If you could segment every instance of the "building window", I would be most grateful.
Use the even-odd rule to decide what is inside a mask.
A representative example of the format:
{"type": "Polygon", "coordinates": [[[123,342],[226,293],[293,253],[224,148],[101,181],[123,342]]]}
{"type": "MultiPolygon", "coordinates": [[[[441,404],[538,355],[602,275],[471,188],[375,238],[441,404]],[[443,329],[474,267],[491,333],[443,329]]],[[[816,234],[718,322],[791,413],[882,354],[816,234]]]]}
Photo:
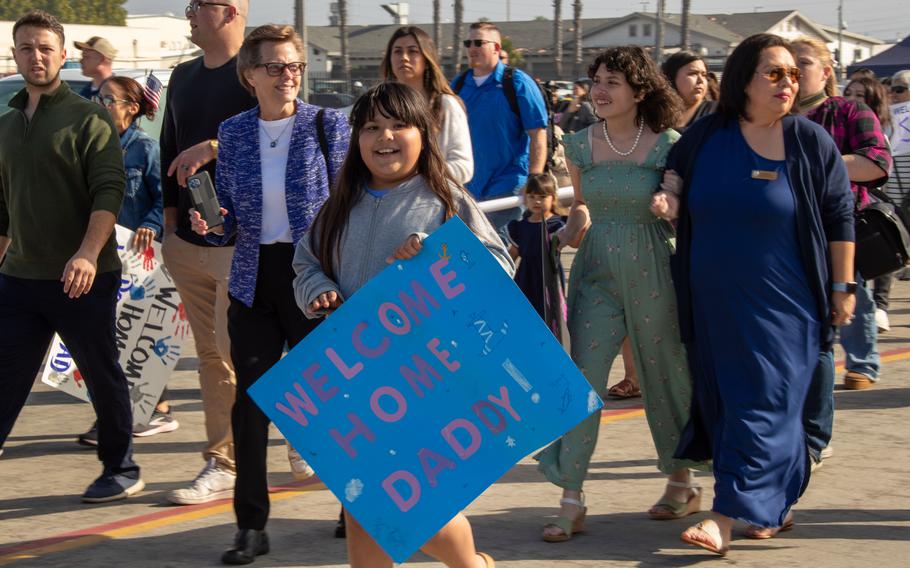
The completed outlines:
{"type": "Polygon", "coordinates": [[[629,37],[636,37],[637,35],[637,25],[635,24],[630,24],[629,27],[629,37]]]}
{"type": "Polygon", "coordinates": [[[643,24],[642,29],[643,27],[642,35],[645,37],[650,37],[652,34],[652,24],[646,23],[647,24],[643,24]]]}
{"type": "Polygon", "coordinates": [[[858,48],[853,50],[853,61],[859,61],[863,59],[863,53],[861,48],[858,48]]]}

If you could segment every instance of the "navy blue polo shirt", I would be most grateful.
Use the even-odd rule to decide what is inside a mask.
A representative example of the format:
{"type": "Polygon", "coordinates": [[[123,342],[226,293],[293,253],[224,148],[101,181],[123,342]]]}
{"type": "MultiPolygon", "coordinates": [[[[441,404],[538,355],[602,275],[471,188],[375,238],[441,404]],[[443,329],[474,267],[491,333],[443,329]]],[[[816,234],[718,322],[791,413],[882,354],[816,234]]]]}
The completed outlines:
{"type": "Polygon", "coordinates": [[[517,194],[524,185],[528,176],[530,139],[526,131],[547,127],[547,113],[545,104],[539,89],[531,77],[517,68],[512,72],[521,119],[512,111],[502,87],[502,81],[505,65],[498,63],[493,73],[478,87],[475,83],[472,70],[468,71],[464,84],[459,94],[466,106],[474,159],[474,176],[466,186],[477,199],[484,200],[517,194]]]}

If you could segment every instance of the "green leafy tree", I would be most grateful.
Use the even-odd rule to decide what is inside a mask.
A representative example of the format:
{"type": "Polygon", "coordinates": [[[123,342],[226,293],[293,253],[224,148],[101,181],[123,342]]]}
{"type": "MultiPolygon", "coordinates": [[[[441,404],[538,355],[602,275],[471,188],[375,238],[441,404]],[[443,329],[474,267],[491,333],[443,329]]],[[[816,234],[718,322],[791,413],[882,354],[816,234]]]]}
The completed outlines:
{"type": "Polygon", "coordinates": [[[510,37],[507,36],[502,38],[502,49],[509,55],[509,65],[513,67],[523,67],[524,61],[522,54],[513,45],[513,43],[510,37]]]}
{"type": "Polygon", "coordinates": [[[30,10],[38,9],[46,11],[54,15],[63,23],[93,24],[100,25],[125,25],[127,12],[123,6],[126,0],[0,0],[0,19],[14,21],[30,10]]]}

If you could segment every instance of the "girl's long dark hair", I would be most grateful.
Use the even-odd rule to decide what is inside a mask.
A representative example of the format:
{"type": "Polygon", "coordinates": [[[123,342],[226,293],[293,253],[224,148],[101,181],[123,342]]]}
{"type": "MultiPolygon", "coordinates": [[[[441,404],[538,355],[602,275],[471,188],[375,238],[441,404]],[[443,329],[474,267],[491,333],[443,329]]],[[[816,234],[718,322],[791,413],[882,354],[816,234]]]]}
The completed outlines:
{"type": "Polygon", "coordinates": [[[456,211],[454,191],[466,192],[450,175],[434,134],[434,122],[429,105],[421,93],[401,83],[385,82],[375,86],[358,98],[351,112],[352,132],[348,152],[334,186],[330,188],[329,197],[320,210],[314,222],[310,237],[310,244],[319,261],[324,273],[331,279],[335,280],[334,261],[340,256],[342,239],[351,211],[363,194],[363,189],[370,181],[372,176],[367,167],[360,152],[359,139],[361,129],[378,114],[401,121],[420,130],[422,147],[417,163],[417,174],[423,177],[431,190],[443,203],[446,220],[452,217],[456,211]]]}
{"type": "Polygon", "coordinates": [[[429,105],[433,113],[435,126],[440,129],[443,116],[442,107],[442,95],[453,95],[460,103],[461,101],[452,90],[442,71],[436,56],[436,48],[434,42],[424,30],[416,26],[405,26],[397,29],[389,39],[381,65],[381,73],[384,81],[392,81],[396,80],[391,63],[391,56],[394,43],[400,38],[409,36],[413,37],[416,42],[425,62],[425,70],[423,76],[423,86],[429,99],[429,105]]]}

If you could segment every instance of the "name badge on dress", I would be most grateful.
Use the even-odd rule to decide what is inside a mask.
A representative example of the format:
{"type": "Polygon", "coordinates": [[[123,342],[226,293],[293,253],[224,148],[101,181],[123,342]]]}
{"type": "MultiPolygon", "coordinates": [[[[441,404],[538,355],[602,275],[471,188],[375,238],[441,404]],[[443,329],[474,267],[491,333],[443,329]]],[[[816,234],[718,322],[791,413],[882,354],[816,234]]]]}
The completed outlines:
{"type": "Polygon", "coordinates": [[[777,171],[759,170],[751,170],[751,178],[754,179],[773,181],[778,179],[778,175],[777,171]]]}

